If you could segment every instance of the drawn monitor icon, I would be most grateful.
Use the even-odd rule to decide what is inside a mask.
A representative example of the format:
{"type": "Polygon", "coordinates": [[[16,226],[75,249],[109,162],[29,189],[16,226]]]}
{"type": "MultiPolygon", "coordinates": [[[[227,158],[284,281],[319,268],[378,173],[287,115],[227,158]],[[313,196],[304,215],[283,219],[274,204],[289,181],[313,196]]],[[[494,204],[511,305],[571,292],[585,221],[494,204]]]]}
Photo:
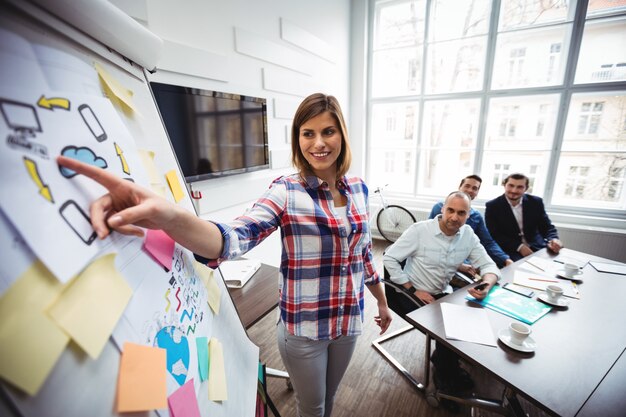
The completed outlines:
{"type": "Polygon", "coordinates": [[[25,132],[34,136],[34,132],[42,132],[41,125],[36,110],[33,106],[23,103],[6,99],[0,99],[0,110],[5,121],[8,127],[18,132],[25,132]]]}

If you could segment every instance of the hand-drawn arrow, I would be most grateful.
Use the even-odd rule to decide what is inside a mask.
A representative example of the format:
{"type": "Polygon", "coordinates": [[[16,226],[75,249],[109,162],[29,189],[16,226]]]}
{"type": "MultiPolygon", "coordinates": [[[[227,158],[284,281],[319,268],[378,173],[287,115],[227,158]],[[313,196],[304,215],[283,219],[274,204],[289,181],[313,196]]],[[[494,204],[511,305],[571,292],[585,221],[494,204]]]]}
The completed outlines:
{"type": "Polygon", "coordinates": [[[52,203],[55,203],[48,185],[44,184],[38,171],[38,168],[36,162],[24,156],[24,163],[26,167],[27,171],[29,175],[33,181],[37,186],[39,190],[39,193],[43,198],[52,203]]]}
{"type": "Polygon", "coordinates": [[[130,171],[122,150],[117,143],[114,143],[115,148],[117,154],[121,161],[122,165],[123,172],[129,175],[130,175],[130,171]]]}
{"type": "Polygon", "coordinates": [[[40,107],[51,110],[54,110],[54,108],[59,108],[65,110],[70,110],[70,102],[68,99],[55,97],[51,98],[46,98],[45,95],[42,95],[36,104],[40,107]]]}

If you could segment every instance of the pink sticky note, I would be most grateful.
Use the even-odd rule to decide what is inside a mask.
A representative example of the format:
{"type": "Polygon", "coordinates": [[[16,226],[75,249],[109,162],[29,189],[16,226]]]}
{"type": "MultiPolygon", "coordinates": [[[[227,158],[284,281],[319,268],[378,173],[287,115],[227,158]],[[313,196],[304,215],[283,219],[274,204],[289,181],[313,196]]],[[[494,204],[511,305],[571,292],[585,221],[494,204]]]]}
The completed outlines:
{"type": "Polygon", "coordinates": [[[194,386],[193,378],[168,397],[168,404],[170,415],[170,417],[200,417],[200,413],[194,386]]]}
{"type": "Polygon", "coordinates": [[[172,270],[172,259],[175,246],[175,242],[166,233],[161,230],[147,230],[146,236],[143,245],[145,250],[159,263],[169,270],[172,270]]]}

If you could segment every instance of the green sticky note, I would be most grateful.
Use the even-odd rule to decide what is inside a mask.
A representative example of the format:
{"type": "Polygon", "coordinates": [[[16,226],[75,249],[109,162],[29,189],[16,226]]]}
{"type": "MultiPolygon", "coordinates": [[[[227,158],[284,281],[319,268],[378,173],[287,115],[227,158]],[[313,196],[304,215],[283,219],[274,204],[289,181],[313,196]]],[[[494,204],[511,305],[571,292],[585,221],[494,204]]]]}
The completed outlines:
{"type": "Polygon", "coordinates": [[[205,381],[208,377],[209,367],[209,360],[208,341],[207,337],[197,337],[196,340],[197,352],[199,373],[201,381],[205,381]]]}

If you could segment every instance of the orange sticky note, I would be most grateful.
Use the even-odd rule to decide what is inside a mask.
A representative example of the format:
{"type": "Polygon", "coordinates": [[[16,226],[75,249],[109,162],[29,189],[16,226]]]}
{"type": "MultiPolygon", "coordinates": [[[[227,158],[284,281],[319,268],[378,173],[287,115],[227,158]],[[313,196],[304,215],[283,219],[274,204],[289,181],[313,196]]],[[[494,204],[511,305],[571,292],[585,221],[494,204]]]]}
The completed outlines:
{"type": "Polygon", "coordinates": [[[167,182],[174,198],[175,202],[178,203],[184,196],[181,185],[176,174],[176,170],[172,170],[168,172],[167,171],[166,176],[167,182]]]}
{"type": "Polygon", "coordinates": [[[166,268],[171,272],[172,266],[172,260],[175,247],[175,242],[166,233],[161,230],[147,230],[143,246],[157,262],[166,268]]]}
{"type": "Polygon", "coordinates": [[[167,408],[166,359],[166,350],[161,348],[139,345],[126,342],[121,357],[118,379],[117,402],[117,412],[123,412],[142,411],[167,408]]]}

